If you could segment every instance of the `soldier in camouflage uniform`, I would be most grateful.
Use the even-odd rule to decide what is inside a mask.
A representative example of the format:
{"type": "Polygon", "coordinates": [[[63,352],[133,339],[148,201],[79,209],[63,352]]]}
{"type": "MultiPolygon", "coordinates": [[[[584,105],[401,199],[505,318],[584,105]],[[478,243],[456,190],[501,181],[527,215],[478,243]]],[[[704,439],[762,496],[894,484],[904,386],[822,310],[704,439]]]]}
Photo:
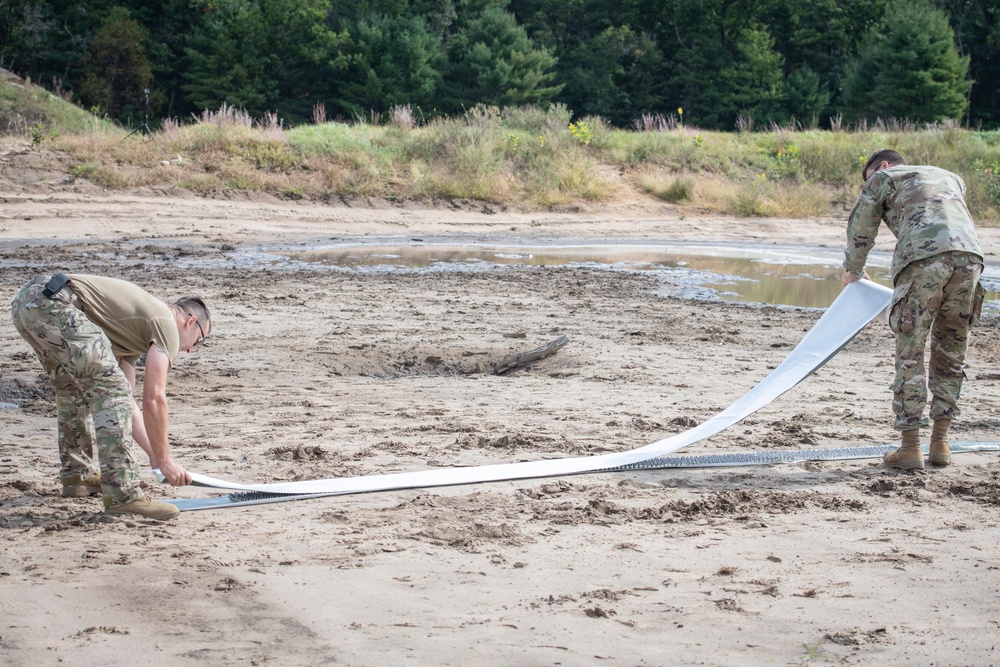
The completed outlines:
{"type": "Polygon", "coordinates": [[[172,460],[167,439],[167,403],[165,389],[167,371],[181,349],[190,353],[211,329],[210,313],[201,298],[186,297],[169,306],[130,282],[109,278],[79,274],[36,277],[21,289],[12,303],[12,318],[19,333],[35,350],[55,391],[63,497],[76,497],[101,492],[106,512],[113,514],[136,514],[162,520],[178,516],[176,506],[149,498],[139,487],[139,468],[130,443],[134,438],[149,456],[151,467],[158,468],[171,485],[191,484],[190,474],[172,460]],[[146,354],[142,412],[131,394],[135,383],[135,363],[146,354]]]}
{"type": "Polygon", "coordinates": [[[923,469],[924,461],[920,448],[919,429],[929,424],[925,411],[929,384],[931,394],[930,415],[932,422],[929,463],[944,467],[952,462],[946,436],[952,420],[959,416],[958,399],[965,374],[964,367],[970,329],[979,319],[985,292],[979,282],[984,260],[964,197],[966,185],[958,175],[933,166],[910,166],[896,150],[879,150],[866,161],[862,173],[865,184],[849,218],[844,266],[846,284],[863,277],[867,257],[883,220],[897,240],[891,266],[894,287],[889,324],[896,336],[896,374],[892,387],[896,429],[902,432],[902,447],[885,455],[884,464],[892,468],[923,469]],[[931,341],[929,373],[925,370],[924,351],[929,333],[931,341]]]}

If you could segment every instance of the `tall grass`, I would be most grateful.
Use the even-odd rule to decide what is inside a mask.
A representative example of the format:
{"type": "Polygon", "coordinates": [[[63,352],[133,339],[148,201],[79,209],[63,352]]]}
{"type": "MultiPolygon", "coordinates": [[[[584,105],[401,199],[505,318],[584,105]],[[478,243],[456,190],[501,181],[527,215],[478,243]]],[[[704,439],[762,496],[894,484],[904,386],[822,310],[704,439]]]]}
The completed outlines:
{"type": "Polygon", "coordinates": [[[0,134],[29,138],[36,144],[45,139],[62,133],[77,134],[105,130],[113,124],[71,104],[47,91],[0,70],[0,118],[0,134]]]}
{"type": "MultiPolygon", "coordinates": [[[[342,196],[363,196],[394,200],[451,198],[526,208],[548,207],[579,202],[615,202],[642,196],[656,197],[683,211],[703,211],[738,216],[804,217],[845,214],[861,187],[860,165],[874,149],[889,147],[899,150],[913,163],[935,164],[962,175],[968,186],[967,201],[981,225],[1000,222],[1000,132],[979,132],[946,125],[918,128],[897,123],[880,123],[847,131],[799,130],[774,126],[765,131],[709,132],[650,116],[627,130],[613,128],[599,118],[574,119],[566,107],[501,109],[479,106],[458,117],[418,122],[408,107],[395,107],[386,125],[360,119],[352,123],[326,122],[325,110],[316,110],[316,123],[287,129],[274,114],[257,120],[242,110],[226,107],[185,120],[166,119],[150,139],[98,120],[53,97],[61,113],[46,115],[46,133],[38,141],[69,153],[74,174],[115,188],[170,184],[203,193],[229,189],[260,190],[280,197],[320,199],[342,196]]],[[[0,101],[14,94],[0,82],[0,101]]]]}

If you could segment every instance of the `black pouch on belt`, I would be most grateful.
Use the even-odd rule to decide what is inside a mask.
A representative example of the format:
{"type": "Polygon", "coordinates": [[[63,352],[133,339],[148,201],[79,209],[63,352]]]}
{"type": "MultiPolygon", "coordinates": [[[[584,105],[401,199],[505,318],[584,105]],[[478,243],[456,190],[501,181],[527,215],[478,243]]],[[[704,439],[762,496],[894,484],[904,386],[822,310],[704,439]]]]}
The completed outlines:
{"type": "Polygon", "coordinates": [[[43,293],[47,298],[51,298],[65,287],[69,281],[69,277],[64,273],[57,273],[48,281],[43,289],[43,293]]]}

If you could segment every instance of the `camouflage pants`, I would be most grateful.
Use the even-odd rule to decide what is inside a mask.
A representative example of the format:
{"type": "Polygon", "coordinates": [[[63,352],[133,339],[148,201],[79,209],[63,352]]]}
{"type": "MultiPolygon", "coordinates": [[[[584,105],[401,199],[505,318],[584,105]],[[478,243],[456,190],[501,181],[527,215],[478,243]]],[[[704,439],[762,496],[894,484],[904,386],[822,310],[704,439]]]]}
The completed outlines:
{"type": "Polygon", "coordinates": [[[930,410],[930,419],[952,419],[961,415],[957,404],[965,375],[964,366],[970,329],[979,320],[985,291],[979,283],[982,266],[980,258],[965,252],[948,252],[910,263],[897,276],[890,316],[890,326],[896,335],[896,373],[892,388],[896,430],[907,430],[926,426],[929,420],[924,415],[929,389],[932,395],[930,410]],[[924,357],[928,334],[930,338],[929,374],[925,367],[924,357]]]}
{"type": "Polygon", "coordinates": [[[106,504],[117,504],[142,496],[139,486],[139,469],[131,444],[131,433],[133,400],[130,385],[113,354],[111,344],[107,337],[76,304],[77,298],[68,286],[50,299],[41,292],[49,276],[38,276],[20,290],[12,303],[12,318],[19,333],[34,349],[46,372],[56,395],[61,476],[88,475],[94,468],[93,452],[96,446],[100,467],[102,492],[106,504]]]}

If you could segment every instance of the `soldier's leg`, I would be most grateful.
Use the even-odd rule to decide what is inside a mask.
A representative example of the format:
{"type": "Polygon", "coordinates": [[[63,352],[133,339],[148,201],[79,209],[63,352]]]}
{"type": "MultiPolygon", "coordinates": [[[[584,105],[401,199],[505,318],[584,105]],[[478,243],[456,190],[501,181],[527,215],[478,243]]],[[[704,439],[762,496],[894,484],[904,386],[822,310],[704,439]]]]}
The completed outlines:
{"type": "Polygon", "coordinates": [[[924,358],[924,352],[928,335],[941,301],[943,278],[943,269],[934,260],[922,260],[906,266],[898,277],[889,324],[896,335],[896,373],[892,388],[895,419],[894,428],[900,431],[918,429],[928,424],[925,409],[927,402],[927,385],[924,358]]]}
{"type": "Polygon", "coordinates": [[[133,401],[130,386],[111,350],[111,345],[103,331],[91,323],[83,312],[79,311],[77,321],[80,325],[79,330],[66,337],[70,350],[68,362],[76,379],[78,388],[89,406],[94,428],[94,440],[100,464],[102,490],[105,506],[122,503],[142,496],[139,486],[139,468],[131,443],[131,426],[133,401]]]}
{"type": "Polygon", "coordinates": [[[973,321],[973,313],[976,306],[977,288],[982,268],[978,258],[963,253],[958,255],[951,255],[952,274],[943,288],[942,302],[932,328],[929,370],[929,386],[932,396],[930,418],[936,420],[952,420],[960,415],[958,403],[963,381],[969,334],[973,321]]]}
{"type": "Polygon", "coordinates": [[[76,475],[85,477],[89,474],[97,471],[97,462],[94,457],[94,430],[88,402],[78,389],[75,380],[63,367],[51,360],[43,361],[56,394],[56,402],[60,459],[62,463],[61,476],[66,477],[76,475]]]}
{"type": "Polygon", "coordinates": [[[59,452],[61,464],[60,476],[63,497],[83,497],[93,494],[101,494],[100,473],[97,460],[94,455],[94,429],[89,403],[80,391],[72,375],[48,355],[40,355],[51,384],[55,391],[59,452]]]}
{"type": "Polygon", "coordinates": [[[48,277],[39,276],[20,291],[12,304],[12,319],[19,334],[31,345],[44,369],[55,393],[57,412],[58,447],[61,465],[60,476],[65,480],[85,480],[97,474],[97,465],[93,458],[93,428],[89,407],[78,391],[73,377],[64,369],[42,341],[50,336],[51,319],[37,302],[41,296],[40,291],[48,277]]]}
{"type": "Polygon", "coordinates": [[[87,403],[77,391],[75,382],[70,374],[64,370],[42,344],[38,342],[19,319],[14,321],[17,330],[33,348],[47,375],[55,394],[57,413],[58,444],[61,467],[60,473],[62,477],[77,476],[85,477],[96,470],[96,464],[93,460],[93,428],[87,403]]]}

